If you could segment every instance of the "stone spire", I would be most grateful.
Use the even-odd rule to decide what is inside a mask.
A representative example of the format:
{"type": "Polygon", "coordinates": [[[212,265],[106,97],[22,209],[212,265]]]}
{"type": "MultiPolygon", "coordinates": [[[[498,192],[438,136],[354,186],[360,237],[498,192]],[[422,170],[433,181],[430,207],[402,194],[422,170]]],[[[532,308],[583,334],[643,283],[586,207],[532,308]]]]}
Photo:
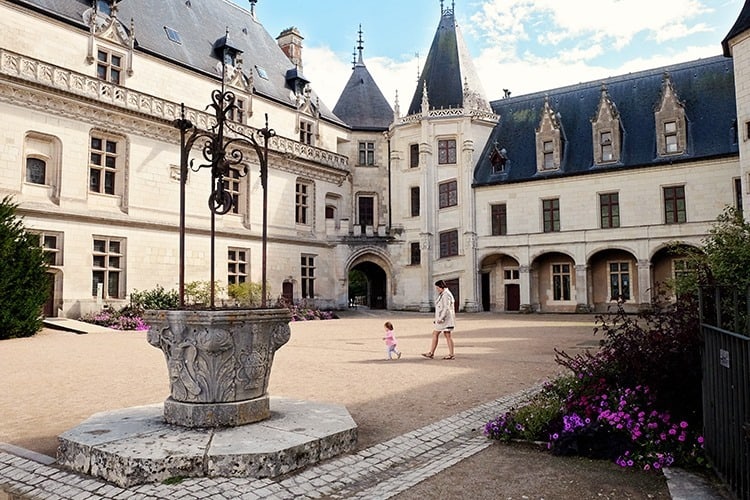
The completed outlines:
{"type": "Polygon", "coordinates": [[[363,34],[361,24],[358,31],[357,52],[357,59],[353,63],[353,69],[352,74],[336,104],[333,110],[334,114],[355,130],[387,130],[394,118],[394,112],[385,98],[364,64],[363,52],[364,48],[363,34]]]}
{"type": "Polygon", "coordinates": [[[422,98],[425,87],[429,88],[429,109],[468,108],[490,111],[490,107],[483,90],[459,27],[456,22],[454,13],[455,3],[451,1],[451,8],[446,8],[441,0],[441,18],[421,75],[410,105],[408,115],[422,112],[422,98]]]}

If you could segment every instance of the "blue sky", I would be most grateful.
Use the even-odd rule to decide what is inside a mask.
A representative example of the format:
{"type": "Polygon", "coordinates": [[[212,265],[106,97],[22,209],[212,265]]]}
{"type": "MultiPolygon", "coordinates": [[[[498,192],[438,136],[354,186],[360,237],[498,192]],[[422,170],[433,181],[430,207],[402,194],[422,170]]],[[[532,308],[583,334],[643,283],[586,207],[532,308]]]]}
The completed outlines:
{"type": "MultiPolygon", "coordinates": [[[[487,98],[492,100],[501,98],[505,88],[518,95],[721,54],[721,41],[729,31],[741,10],[744,0],[455,0],[455,12],[461,32],[472,56],[487,98]]],[[[334,106],[351,73],[352,52],[357,43],[358,29],[362,25],[365,63],[387,99],[393,106],[397,92],[402,109],[408,106],[416,86],[416,79],[432,42],[440,17],[440,0],[257,0],[256,16],[274,38],[287,27],[296,26],[303,37],[303,69],[313,88],[330,108],[334,106]]],[[[249,0],[232,0],[249,10],[249,0]]]]}

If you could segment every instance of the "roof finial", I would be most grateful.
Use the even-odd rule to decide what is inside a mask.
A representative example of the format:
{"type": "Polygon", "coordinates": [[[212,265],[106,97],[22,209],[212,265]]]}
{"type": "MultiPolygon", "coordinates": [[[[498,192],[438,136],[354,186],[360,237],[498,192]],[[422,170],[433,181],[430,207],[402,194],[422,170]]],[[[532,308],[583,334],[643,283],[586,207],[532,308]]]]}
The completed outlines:
{"type": "Polygon", "coordinates": [[[255,18],[255,6],[257,2],[257,0],[249,0],[250,4],[250,12],[253,18],[255,18]]]}
{"type": "Polygon", "coordinates": [[[362,34],[363,34],[361,25],[360,23],[358,33],[359,35],[357,47],[358,53],[358,64],[363,64],[363,41],[362,34]]]}
{"type": "Polygon", "coordinates": [[[356,55],[357,57],[356,46],[353,50],[352,55],[352,68],[353,70],[356,66],[356,60],[357,62],[356,55]]]}
{"type": "Polygon", "coordinates": [[[444,1],[442,0],[440,2],[440,6],[441,16],[444,12],[444,1]]]}

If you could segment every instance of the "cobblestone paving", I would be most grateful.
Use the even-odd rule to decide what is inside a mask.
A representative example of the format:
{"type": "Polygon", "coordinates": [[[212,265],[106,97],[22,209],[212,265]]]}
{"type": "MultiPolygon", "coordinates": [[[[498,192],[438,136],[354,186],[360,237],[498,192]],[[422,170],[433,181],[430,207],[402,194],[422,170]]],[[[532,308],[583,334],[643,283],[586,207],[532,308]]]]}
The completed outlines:
{"type": "Polygon", "coordinates": [[[86,500],[103,499],[152,500],[179,499],[183,500],[204,499],[290,499],[305,498],[388,499],[493,444],[482,433],[483,425],[489,420],[523,402],[539,390],[541,386],[536,386],[473,408],[353,454],[344,455],[305,469],[299,473],[276,479],[200,478],[185,479],[175,484],[147,484],[125,489],[94,479],[0,451],[0,500],[86,500]]]}

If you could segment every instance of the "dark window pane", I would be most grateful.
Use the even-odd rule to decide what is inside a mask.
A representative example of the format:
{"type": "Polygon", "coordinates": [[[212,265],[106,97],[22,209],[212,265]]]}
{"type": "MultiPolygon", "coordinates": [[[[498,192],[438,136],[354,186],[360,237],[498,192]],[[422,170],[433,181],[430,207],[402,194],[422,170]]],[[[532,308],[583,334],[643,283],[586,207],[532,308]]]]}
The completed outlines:
{"type": "Polygon", "coordinates": [[[35,184],[46,184],[46,164],[43,160],[36,158],[27,158],[26,167],[26,181],[35,184]]]}
{"type": "Polygon", "coordinates": [[[100,192],[100,171],[95,169],[90,169],[90,185],[89,189],[94,192],[100,192]]]}

